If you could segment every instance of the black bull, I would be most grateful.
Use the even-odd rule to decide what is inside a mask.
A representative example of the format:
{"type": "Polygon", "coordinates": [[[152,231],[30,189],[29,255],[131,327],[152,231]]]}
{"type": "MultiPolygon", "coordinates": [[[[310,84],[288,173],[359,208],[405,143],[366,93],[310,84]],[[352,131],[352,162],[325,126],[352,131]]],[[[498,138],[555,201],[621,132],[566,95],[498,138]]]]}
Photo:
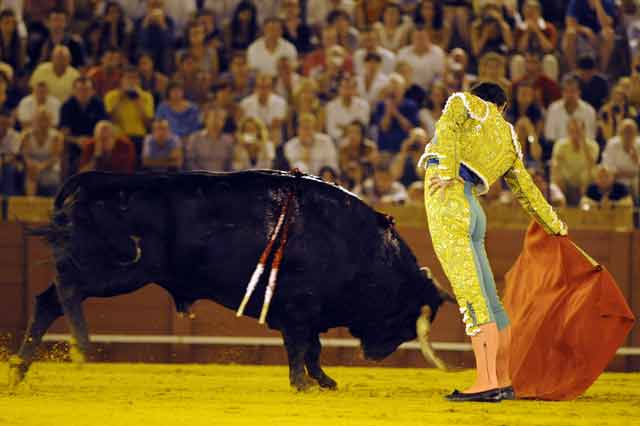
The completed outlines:
{"type": "MultiPolygon", "coordinates": [[[[346,327],[361,341],[365,357],[379,361],[394,352],[400,344],[420,336],[424,353],[437,363],[427,339],[429,326],[441,304],[450,297],[418,266],[415,256],[397,233],[388,217],[377,212],[357,198],[335,186],[304,175],[269,171],[254,171],[227,174],[195,173],[136,175],[130,176],[93,172],[77,175],[68,180],[57,195],[52,222],[34,232],[47,238],[53,250],[57,272],[56,282],[36,298],[34,310],[20,352],[10,360],[10,385],[14,386],[24,378],[43,335],[55,319],[65,314],[73,337],[71,354],[83,359],[90,343],[81,304],[88,297],[110,297],[130,293],[154,282],[170,293],[179,312],[188,312],[190,306],[199,299],[209,299],[234,310],[238,308],[249,280],[268,241],[284,203],[291,195],[287,218],[289,229],[276,290],[267,319],[268,326],[281,331],[289,360],[291,384],[300,389],[316,383],[332,389],[337,384],[323,372],[319,362],[321,346],[318,334],[334,327],[346,327]]],[[[257,318],[261,312],[268,269],[245,309],[246,315],[257,318]]]]}

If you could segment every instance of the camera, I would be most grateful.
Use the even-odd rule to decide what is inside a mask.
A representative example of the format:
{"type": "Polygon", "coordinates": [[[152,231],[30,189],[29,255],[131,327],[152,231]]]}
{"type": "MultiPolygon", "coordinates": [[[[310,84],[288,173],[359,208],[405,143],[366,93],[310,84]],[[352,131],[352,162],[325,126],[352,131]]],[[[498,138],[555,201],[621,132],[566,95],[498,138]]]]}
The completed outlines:
{"type": "Polygon", "coordinates": [[[130,99],[135,99],[139,98],[139,96],[138,92],[134,89],[129,89],[125,91],[125,95],[130,99]]]}

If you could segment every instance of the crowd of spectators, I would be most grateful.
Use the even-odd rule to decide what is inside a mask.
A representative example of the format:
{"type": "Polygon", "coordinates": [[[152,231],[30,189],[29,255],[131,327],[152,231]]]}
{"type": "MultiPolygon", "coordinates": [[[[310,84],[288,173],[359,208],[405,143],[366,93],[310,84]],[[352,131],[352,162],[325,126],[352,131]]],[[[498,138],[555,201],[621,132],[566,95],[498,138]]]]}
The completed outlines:
{"type": "MultiPolygon", "coordinates": [[[[640,1],[634,0],[56,0],[0,0],[0,188],[3,195],[52,195],[68,175],[89,170],[126,172],[194,170],[233,171],[257,168],[298,169],[341,184],[371,202],[405,203],[422,200],[422,171],[416,168],[418,158],[433,135],[449,94],[469,89],[477,80],[499,82],[511,96],[506,116],[514,125],[532,175],[553,204],[594,208],[637,203],[639,199],[640,145],[640,1]]],[[[512,203],[505,186],[497,184],[484,200],[488,203],[512,203]]]]}

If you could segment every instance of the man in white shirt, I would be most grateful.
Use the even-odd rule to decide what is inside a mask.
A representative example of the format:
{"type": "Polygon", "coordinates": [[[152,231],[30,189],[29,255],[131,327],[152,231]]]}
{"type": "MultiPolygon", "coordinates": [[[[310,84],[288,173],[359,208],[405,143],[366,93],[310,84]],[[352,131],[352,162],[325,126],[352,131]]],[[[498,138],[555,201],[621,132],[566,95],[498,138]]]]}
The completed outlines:
{"type": "Polygon", "coordinates": [[[640,138],[638,135],[638,127],[634,119],[625,119],[620,126],[619,135],[609,140],[603,152],[602,163],[606,168],[615,172],[615,179],[624,184],[631,189],[634,199],[637,200],[640,195],[639,187],[640,167],[640,138]]]}
{"type": "Polygon", "coordinates": [[[327,132],[333,139],[336,144],[341,145],[345,128],[354,121],[359,121],[365,125],[368,125],[370,118],[370,107],[367,101],[356,96],[357,90],[355,77],[347,74],[340,84],[338,97],[327,104],[327,119],[326,124],[327,132]]]}
{"type": "Polygon", "coordinates": [[[249,116],[260,119],[270,131],[272,141],[277,144],[281,141],[281,134],[282,126],[287,115],[287,104],[285,99],[273,93],[273,77],[269,74],[262,72],[257,75],[255,89],[253,94],[245,98],[240,102],[240,106],[245,116],[249,116]]]}
{"type": "Polygon", "coordinates": [[[329,136],[315,131],[316,125],[316,119],[311,113],[305,113],[300,116],[298,127],[298,136],[288,141],[284,147],[284,154],[291,168],[296,168],[303,172],[315,175],[319,175],[320,171],[323,167],[330,167],[336,172],[339,170],[337,149],[329,136]]]}
{"type": "Polygon", "coordinates": [[[250,68],[258,72],[263,72],[275,76],[277,73],[277,68],[278,60],[283,56],[289,57],[294,63],[297,62],[297,51],[294,45],[289,42],[282,37],[283,32],[281,19],[276,18],[270,18],[265,21],[264,30],[264,35],[249,46],[247,53],[248,63],[250,68]]]}
{"type": "Polygon", "coordinates": [[[585,124],[586,129],[586,134],[589,139],[595,139],[596,135],[597,125],[596,112],[593,107],[586,102],[580,99],[580,83],[578,79],[575,75],[566,75],[562,81],[563,98],[554,102],[549,106],[545,126],[545,138],[549,141],[554,141],[569,136],[567,132],[569,121],[575,117],[585,124]]]}
{"type": "Polygon", "coordinates": [[[377,33],[372,28],[366,28],[360,32],[360,48],[356,50],[353,57],[355,74],[360,75],[364,72],[365,58],[368,53],[376,53],[381,57],[382,63],[381,70],[384,74],[388,75],[395,71],[396,55],[391,51],[379,45],[377,33]]]}
{"type": "Polygon", "coordinates": [[[51,123],[53,126],[57,126],[59,122],[59,115],[61,106],[61,102],[56,98],[50,95],[49,94],[47,83],[42,81],[36,84],[31,95],[29,95],[22,99],[17,108],[17,118],[23,129],[30,127],[32,121],[37,110],[43,107],[49,112],[51,119],[51,123]]]}
{"type": "Polygon", "coordinates": [[[409,84],[415,84],[421,87],[424,91],[429,91],[430,87],[434,81],[443,77],[446,64],[446,54],[440,47],[432,43],[428,30],[423,27],[417,26],[412,33],[412,45],[405,47],[398,52],[397,61],[404,61],[411,65],[413,71],[412,80],[409,84]]]}
{"type": "Polygon", "coordinates": [[[369,53],[365,56],[364,63],[364,73],[356,76],[357,92],[359,97],[366,100],[369,104],[371,108],[379,101],[382,94],[389,81],[389,77],[380,71],[382,59],[377,53],[369,53]]]}

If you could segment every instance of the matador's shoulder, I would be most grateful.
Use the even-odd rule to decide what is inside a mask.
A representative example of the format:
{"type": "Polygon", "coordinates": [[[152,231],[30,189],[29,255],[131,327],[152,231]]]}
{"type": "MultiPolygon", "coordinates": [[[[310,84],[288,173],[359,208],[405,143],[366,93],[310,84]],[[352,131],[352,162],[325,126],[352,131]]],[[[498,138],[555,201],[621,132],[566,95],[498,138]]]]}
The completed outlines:
{"type": "Polygon", "coordinates": [[[487,102],[476,96],[468,92],[456,92],[451,95],[446,102],[443,114],[448,112],[456,114],[466,114],[471,118],[478,121],[483,122],[489,117],[490,111],[490,106],[487,102]]]}

